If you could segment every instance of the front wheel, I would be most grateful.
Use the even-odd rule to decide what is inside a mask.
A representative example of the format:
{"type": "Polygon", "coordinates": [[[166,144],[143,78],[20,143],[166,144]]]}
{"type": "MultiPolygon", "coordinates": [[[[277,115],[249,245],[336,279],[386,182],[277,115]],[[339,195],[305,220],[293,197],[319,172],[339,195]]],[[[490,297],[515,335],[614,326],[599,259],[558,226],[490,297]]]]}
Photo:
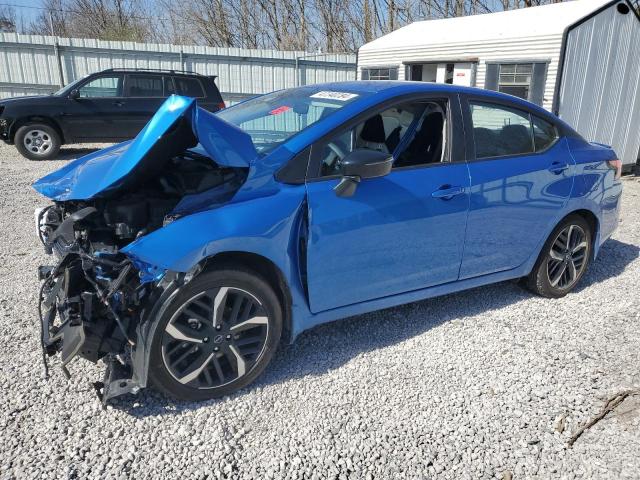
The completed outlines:
{"type": "Polygon", "coordinates": [[[14,138],[14,143],[18,151],[25,157],[31,160],[48,160],[53,158],[58,154],[61,144],[61,139],[59,134],[54,128],[47,124],[32,123],[20,127],[17,131],[14,138]]]}
{"type": "Polygon", "coordinates": [[[563,297],[575,287],[584,274],[590,261],[592,244],[592,232],[590,226],[583,217],[576,215],[571,215],[556,227],[545,244],[533,270],[527,278],[527,285],[530,290],[544,297],[555,298],[563,297]]]}
{"type": "Polygon", "coordinates": [[[152,340],[150,356],[149,377],[155,386],[174,397],[185,400],[204,400],[229,394],[251,383],[264,369],[272,358],[280,339],[282,328],[282,310],[277,297],[273,290],[263,278],[249,270],[228,268],[203,273],[190,282],[175,298],[160,320],[152,340]]]}

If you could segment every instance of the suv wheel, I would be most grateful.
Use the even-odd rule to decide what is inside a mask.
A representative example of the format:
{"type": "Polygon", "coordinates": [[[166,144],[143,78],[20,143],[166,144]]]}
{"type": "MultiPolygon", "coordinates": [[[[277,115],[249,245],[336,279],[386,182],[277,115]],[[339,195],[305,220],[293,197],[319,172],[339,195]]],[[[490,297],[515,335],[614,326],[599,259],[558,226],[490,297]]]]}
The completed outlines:
{"type": "Polygon", "coordinates": [[[273,355],[279,342],[282,329],[282,311],[276,294],[264,279],[252,272],[246,270],[229,268],[204,273],[195,278],[176,297],[160,319],[151,344],[149,378],[156,387],[174,397],[185,400],[202,400],[227,395],[251,383],[266,367],[273,355]]]}
{"type": "Polygon", "coordinates": [[[571,215],[556,227],[545,244],[533,270],[527,279],[527,285],[530,290],[544,297],[555,298],[563,297],[575,287],[584,274],[590,261],[592,244],[592,233],[589,225],[583,217],[576,215],[571,215]]]}
{"type": "Polygon", "coordinates": [[[60,136],[56,130],[47,124],[32,123],[22,126],[18,129],[14,138],[14,143],[18,151],[25,157],[31,160],[49,160],[56,156],[60,150],[61,142],[60,136]]]}

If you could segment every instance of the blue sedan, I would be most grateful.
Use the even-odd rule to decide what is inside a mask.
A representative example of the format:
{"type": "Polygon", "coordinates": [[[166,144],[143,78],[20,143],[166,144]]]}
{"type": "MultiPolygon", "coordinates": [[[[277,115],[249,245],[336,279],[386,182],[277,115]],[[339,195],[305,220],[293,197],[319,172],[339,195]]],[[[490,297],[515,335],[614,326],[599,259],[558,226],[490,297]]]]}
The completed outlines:
{"type": "Polygon", "coordinates": [[[82,157],[34,183],[34,188],[54,202],[36,212],[37,229],[46,251],[58,257],[54,265],[40,266],[42,341],[46,354],[60,354],[63,369],[75,357],[107,363],[106,380],[97,387],[103,401],[151,385],[177,398],[193,400],[222,396],[250,384],[266,367],[281,340],[292,342],[303,330],[337,319],[509,279],[521,279],[524,286],[544,297],[559,298],[572,291],[617,225],[621,193],[620,162],[610,147],[588,142],[558,118],[528,102],[499,93],[454,86],[412,82],[351,82],[316,85],[279,91],[242,102],[215,115],[197,107],[194,99],[172,96],[135,139],[82,157]]]}

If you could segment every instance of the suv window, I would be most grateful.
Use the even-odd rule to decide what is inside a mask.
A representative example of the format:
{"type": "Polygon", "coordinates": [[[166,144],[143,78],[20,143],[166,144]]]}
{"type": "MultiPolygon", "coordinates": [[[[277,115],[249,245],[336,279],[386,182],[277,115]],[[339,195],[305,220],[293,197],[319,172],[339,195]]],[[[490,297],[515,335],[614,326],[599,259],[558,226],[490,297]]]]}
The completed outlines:
{"type": "Polygon", "coordinates": [[[162,77],[158,75],[128,75],[125,85],[125,96],[130,97],[163,97],[163,86],[162,77]]]}
{"type": "Polygon", "coordinates": [[[529,113],[498,105],[475,102],[471,102],[471,109],[476,155],[477,159],[530,153],[534,152],[532,129],[529,113]]]}
{"type": "Polygon", "coordinates": [[[445,144],[446,104],[437,102],[424,102],[400,104],[370,117],[350,130],[338,134],[325,143],[321,156],[321,177],[339,174],[341,160],[355,149],[369,149],[397,155],[393,168],[423,165],[442,162],[445,144]]]}
{"type": "Polygon", "coordinates": [[[167,96],[171,95],[176,93],[175,87],[174,85],[173,78],[168,76],[164,76],[166,77],[163,77],[164,87],[164,95],[167,96]]]}
{"type": "Polygon", "coordinates": [[[95,78],[78,89],[80,97],[85,98],[119,97],[122,96],[122,75],[115,75],[113,76],[107,76],[95,78]]]}
{"type": "Polygon", "coordinates": [[[194,78],[184,77],[174,77],[174,80],[177,92],[180,95],[196,98],[201,98],[205,96],[203,88],[199,80],[194,78]]]}

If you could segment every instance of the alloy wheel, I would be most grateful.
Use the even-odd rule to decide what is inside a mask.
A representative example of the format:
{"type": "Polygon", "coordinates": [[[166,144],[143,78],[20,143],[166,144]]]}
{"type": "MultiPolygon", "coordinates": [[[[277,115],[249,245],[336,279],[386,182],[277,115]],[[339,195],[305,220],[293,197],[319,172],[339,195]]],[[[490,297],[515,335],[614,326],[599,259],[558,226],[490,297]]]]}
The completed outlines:
{"type": "Polygon", "coordinates": [[[37,155],[45,155],[52,147],[52,138],[46,131],[35,129],[27,132],[23,139],[24,147],[29,151],[37,155]]]}
{"type": "Polygon", "coordinates": [[[550,285],[555,288],[563,290],[571,288],[577,282],[586,266],[588,249],[587,237],[583,228],[577,225],[571,224],[562,230],[553,242],[549,252],[549,259],[547,265],[547,273],[550,285]]]}
{"type": "Polygon", "coordinates": [[[176,311],[167,324],[162,339],[162,356],[168,372],[181,384],[200,389],[217,388],[235,381],[250,371],[264,353],[269,329],[269,319],[263,306],[253,295],[241,289],[230,287],[221,287],[199,293],[187,301],[176,311]]]}

